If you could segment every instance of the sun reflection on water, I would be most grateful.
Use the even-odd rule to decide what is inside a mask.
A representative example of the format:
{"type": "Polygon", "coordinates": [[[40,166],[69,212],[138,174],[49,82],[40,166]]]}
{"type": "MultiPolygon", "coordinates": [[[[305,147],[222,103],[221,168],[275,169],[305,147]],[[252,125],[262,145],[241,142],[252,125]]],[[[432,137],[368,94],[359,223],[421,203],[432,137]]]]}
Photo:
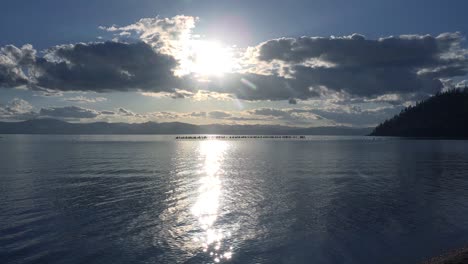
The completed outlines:
{"type": "Polygon", "coordinates": [[[218,217],[222,187],[222,182],[220,177],[223,173],[221,167],[225,153],[229,146],[228,142],[212,140],[214,141],[202,141],[199,148],[200,156],[204,159],[203,170],[203,177],[200,178],[200,185],[197,199],[192,209],[192,213],[198,220],[199,224],[203,230],[203,234],[194,238],[194,241],[200,244],[204,252],[207,252],[214,262],[219,262],[232,258],[232,247],[228,247],[223,244],[223,240],[231,236],[230,232],[216,227],[215,223],[218,217]]]}

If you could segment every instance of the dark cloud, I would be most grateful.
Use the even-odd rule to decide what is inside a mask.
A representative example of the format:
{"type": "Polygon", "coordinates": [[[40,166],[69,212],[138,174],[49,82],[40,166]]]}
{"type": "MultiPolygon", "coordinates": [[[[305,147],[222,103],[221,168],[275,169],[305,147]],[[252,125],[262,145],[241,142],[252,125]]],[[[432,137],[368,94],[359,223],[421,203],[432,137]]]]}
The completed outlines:
{"type": "MultiPolygon", "coordinates": [[[[467,75],[467,63],[464,52],[459,45],[463,38],[457,33],[446,33],[435,37],[427,35],[423,36],[415,35],[383,38],[376,40],[370,40],[360,35],[355,35],[338,38],[334,37],[326,38],[316,37],[284,38],[267,41],[258,46],[258,61],[270,63],[282,63],[287,75],[297,80],[304,86],[316,87],[323,86],[338,91],[343,91],[356,96],[372,97],[395,92],[401,93],[424,92],[433,93],[442,89],[442,82],[437,78],[444,78],[467,75]]],[[[299,93],[305,91],[303,87],[297,88],[293,86],[293,90],[305,97],[308,95],[299,93]]]]}
{"type": "Polygon", "coordinates": [[[127,109],[123,108],[119,108],[118,110],[118,114],[122,116],[135,116],[138,115],[133,112],[127,109]]]}
{"type": "Polygon", "coordinates": [[[221,111],[212,111],[208,113],[208,117],[216,119],[223,119],[231,117],[231,114],[227,112],[221,111]]]}
{"type": "Polygon", "coordinates": [[[176,90],[172,93],[170,95],[171,98],[174,99],[188,98],[193,97],[194,94],[191,92],[183,90],[178,89],[174,89],[176,90]]]}
{"type": "Polygon", "coordinates": [[[104,110],[100,112],[102,115],[115,115],[116,113],[114,111],[104,110]]]}
{"type": "Polygon", "coordinates": [[[78,119],[85,118],[95,118],[101,114],[98,111],[75,106],[66,106],[64,107],[56,107],[42,108],[39,113],[39,115],[43,117],[66,118],[78,119]]]}
{"type": "Polygon", "coordinates": [[[340,37],[316,37],[284,38],[271,40],[263,43],[259,46],[259,59],[265,61],[278,60],[288,62],[300,63],[310,59],[319,59],[326,62],[335,63],[342,67],[413,67],[436,66],[447,62],[441,59],[440,55],[451,51],[452,47],[460,42],[462,38],[460,34],[456,33],[446,34],[435,37],[428,35],[405,35],[394,37],[381,38],[376,40],[366,39],[363,35],[354,34],[350,36],[340,37]]]}
{"type": "MultiPolygon", "coordinates": [[[[322,91],[326,89],[355,98],[375,99],[390,94],[414,94],[427,96],[441,90],[444,86],[443,79],[467,75],[467,51],[461,47],[463,37],[457,33],[445,33],[438,36],[406,35],[373,40],[357,34],[343,37],[309,37],[276,39],[267,41],[253,48],[254,52],[243,61],[248,65],[239,72],[226,73],[221,77],[207,76],[208,80],[198,81],[190,74],[184,77],[176,77],[173,72],[180,66],[176,56],[180,50],[174,49],[192,29],[196,20],[191,17],[180,16],[170,19],[144,19],[128,26],[104,28],[113,32],[134,32],[142,42],[131,43],[117,42],[85,43],[57,46],[46,51],[44,56],[38,57],[30,44],[19,48],[9,45],[0,49],[0,87],[11,87],[26,86],[49,93],[65,91],[91,91],[100,92],[123,91],[139,91],[179,98],[227,98],[231,96],[245,100],[286,100],[291,104],[297,104],[297,100],[306,100],[323,95],[322,91]]],[[[95,99],[75,97],[67,100],[74,102],[91,102],[95,99]]]]}
{"type": "Polygon", "coordinates": [[[380,68],[343,68],[339,67],[333,68],[313,68],[299,65],[294,67],[294,74],[296,78],[308,83],[313,91],[320,86],[324,86],[329,89],[347,93],[354,96],[373,97],[391,93],[412,93],[416,92],[427,93],[434,93],[441,90],[443,85],[439,79],[429,78],[425,78],[416,74],[413,70],[405,68],[394,67],[380,68]]]}
{"type": "Polygon", "coordinates": [[[233,93],[237,98],[245,100],[287,100],[292,97],[302,99],[306,99],[320,95],[309,88],[309,84],[300,79],[292,79],[274,75],[266,75],[250,73],[246,73],[242,74],[238,73],[232,73],[230,74],[225,74],[222,78],[214,79],[209,83],[204,84],[207,89],[210,90],[221,93],[233,93]]]}
{"type": "Polygon", "coordinates": [[[36,65],[38,76],[36,80],[36,85],[45,88],[66,91],[95,91],[99,92],[112,91],[123,91],[139,89],[149,91],[159,91],[172,92],[177,85],[178,80],[173,74],[173,70],[177,63],[173,57],[155,52],[150,46],[142,42],[134,43],[104,42],[106,43],[94,43],[59,46],[53,49],[43,58],[37,58],[36,65]]]}

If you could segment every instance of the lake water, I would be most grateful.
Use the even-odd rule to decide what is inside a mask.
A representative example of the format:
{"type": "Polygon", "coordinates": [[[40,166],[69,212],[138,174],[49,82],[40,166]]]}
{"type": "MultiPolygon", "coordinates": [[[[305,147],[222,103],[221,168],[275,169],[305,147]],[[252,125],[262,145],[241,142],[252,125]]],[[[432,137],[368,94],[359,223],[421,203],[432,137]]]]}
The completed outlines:
{"type": "Polygon", "coordinates": [[[326,263],[416,263],[428,257],[468,244],[468,141],[410,140],[357,137],[309,137],[305,140],[234,140],[176,141],[173,136],[55,136],[3,135],[0,139],[0,263],[326,263]]]}

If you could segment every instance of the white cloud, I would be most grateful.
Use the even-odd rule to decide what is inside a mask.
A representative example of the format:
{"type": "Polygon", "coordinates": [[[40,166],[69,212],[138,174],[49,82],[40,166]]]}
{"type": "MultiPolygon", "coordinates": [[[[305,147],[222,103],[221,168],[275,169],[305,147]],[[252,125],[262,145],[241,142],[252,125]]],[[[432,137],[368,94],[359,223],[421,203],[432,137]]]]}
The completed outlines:
{"type": "Polygon", "coordinates": [[[93,103],[102,102],[107,100],[107,98],[103,97],[85,97],[80,95],[80,96],[71,97],[65,98],[63,98],[64,101],[80,103],[93,103]]]}
{"type": "Polygon", "coordinates": [[[22,99],[18,98],[15,98],[10,101],[4,105],[0,104],[0,119],[7,120],[22,120],[34,118],[36,114],[33,110],[34,108],[30,103],[22,99]]]}
{"type": "Polygon", "coordinates": [[[171,18],[162,18],[158,17],[152,18],[143,18],[132,24],[118,27],[118,26],[105,27],[101,26],[100,29],[106,30],[111,32],[115,32],[120,36],[128,36],[132,33],[136,34],[136,37],[143,41],[162,53],[170,55],[177,56],[191,38],[192,31],[198,18],[191,16],[178,15],[171,18]]]}
{"type": "Polygon", "coordinates": [[[61,118],[68,119],[84,119],[95,118],[99,116],[101,114],[97,111],[92,109],[90,109],[74,106],[67,106],[63,107],[51,107],[43,108],[39,111],[39,115],[42,117],[61,118]]]}

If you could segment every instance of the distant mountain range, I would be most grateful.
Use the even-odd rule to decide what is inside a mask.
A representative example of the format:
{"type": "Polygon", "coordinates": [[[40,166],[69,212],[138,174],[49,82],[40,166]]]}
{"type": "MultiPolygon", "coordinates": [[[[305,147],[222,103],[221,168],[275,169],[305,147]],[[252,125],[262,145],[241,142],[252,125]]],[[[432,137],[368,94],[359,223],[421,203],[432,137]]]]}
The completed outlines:
{"type": "Polygon", "coordinates": [[[303,128],[283,126],[263,125],[196,125],[178,122],[160,123],[155,122],[137,123],[108,123],[104,122],[88,123],[71,123],[54,119],[35,119],[21,122],[0,122],[0,134],[220,134],[243,135],[365,135],[370,133],[372,129],[368,128],[336,127],[317,127],[303,128]]]}
{"type": "Polygon", "coordinates": [[[432,137],[455,138],[468,138],[468,88],[463,90],[454,90],[438,94],[423,101],[414,106],[409,107],[405,109],[399,114],[377,126],[370,135],[377,136],[389,136],[412,137],[432,137]]]}

